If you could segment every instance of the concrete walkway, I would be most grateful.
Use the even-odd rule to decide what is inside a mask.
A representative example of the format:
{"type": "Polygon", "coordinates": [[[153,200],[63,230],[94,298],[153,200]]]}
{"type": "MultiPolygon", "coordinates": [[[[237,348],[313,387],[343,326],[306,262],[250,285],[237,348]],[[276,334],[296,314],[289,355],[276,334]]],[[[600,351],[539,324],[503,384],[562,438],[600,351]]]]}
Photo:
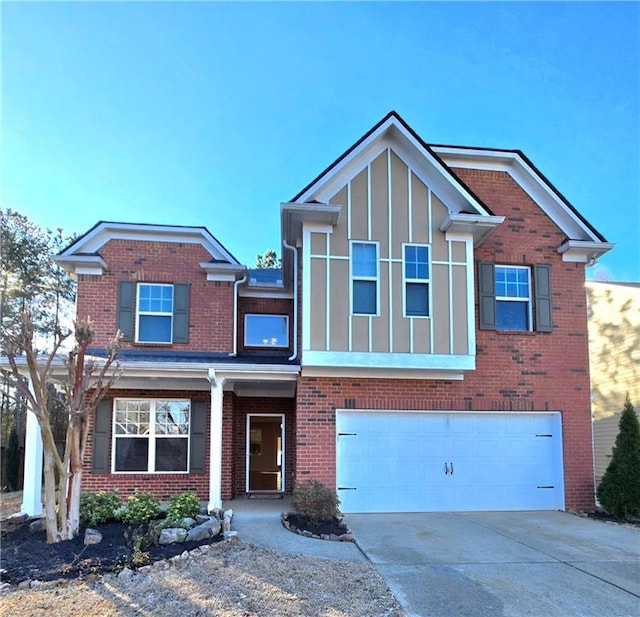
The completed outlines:
{"type": "Polygon", "coordinates": [[[354,542],[335,542],[303,537],[287,530],[282,526],[280,516],[282,512],[291,512],[290,499],[285,497],[281,499],[255,499],[239,498],[223,503],[225,509],[233,508],[232,530],[238,531],[240,539],[245,542],[287,553],[307,555],[311,557],[357,561],[367,560],[354,542]]]}
{"type": "Polygon", "coordinates": [[[482,512],[474,513],[375,514],[350,514],[345,518],[359,545],[383,576],[409,617],[614,617],[636,617],[640,615],[640,533],[638,529],[590,520],[562,512],[482,512]]]}

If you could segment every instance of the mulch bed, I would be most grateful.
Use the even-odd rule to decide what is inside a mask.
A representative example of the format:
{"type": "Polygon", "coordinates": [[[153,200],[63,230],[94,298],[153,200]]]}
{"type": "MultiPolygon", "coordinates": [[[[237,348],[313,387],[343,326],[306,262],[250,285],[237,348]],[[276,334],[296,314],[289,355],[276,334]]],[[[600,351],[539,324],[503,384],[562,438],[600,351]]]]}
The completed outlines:
{"type": "Polygon", "coordinates": [[[130,543],[131,532],[138,527],[118,522],[104,524],[93,527],[103,535],[102,541],[94,545],[84,546],[84,529],[80,529],[80,534],[72,540],[50,544],[46,544],[46,535],[44,531],[30,532],[28,523],[14,526],[4,525],[0,533],[1,538],[0,557],[0,581],[16,584],[26,580],[49,581],[59,579],[85,578],[109,572],[117,572],[126,567],[132,568],[172,557],[200,546],[219,542],[222,538],[222,533],[215,537],[197,542],[187,542],[153,546],[147,550],[149,557],[146,563],[132,563],[130,543]]]}
{"type": "Polygon", "coordinates": [[[306,517],[298,515],[294,513],[287,513],[286,520],[296,529],[308,531],[317,536],[335,534],[333,535],[340,536],[349,532],[348,528],[344,524],[343,522],[335,518],[316,524],[306,517]]]}
{"type": "Polygon", "coordinates": [[[587,518],[603,521],[640,527],[640,518],[623,519],[609,515],[602,511],[596,511],[592,512],[587,512],[586,514],[587,518]]]}

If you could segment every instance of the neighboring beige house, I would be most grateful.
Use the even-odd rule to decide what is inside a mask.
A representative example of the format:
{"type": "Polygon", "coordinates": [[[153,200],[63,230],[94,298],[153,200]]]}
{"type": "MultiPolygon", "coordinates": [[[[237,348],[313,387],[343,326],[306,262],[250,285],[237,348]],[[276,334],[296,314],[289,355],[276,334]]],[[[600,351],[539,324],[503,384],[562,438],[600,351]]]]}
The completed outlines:
{"type": "Polygon", "coordinates": [[[592,399],[593,430],[596,486],[598,485],[610,461],[618,430],[619,418],[628,392],[637,414],[640,407],[640,283],[598,282],[591,281],[586,284],[589,315],[588,327],[589,335],[592,399]]]}

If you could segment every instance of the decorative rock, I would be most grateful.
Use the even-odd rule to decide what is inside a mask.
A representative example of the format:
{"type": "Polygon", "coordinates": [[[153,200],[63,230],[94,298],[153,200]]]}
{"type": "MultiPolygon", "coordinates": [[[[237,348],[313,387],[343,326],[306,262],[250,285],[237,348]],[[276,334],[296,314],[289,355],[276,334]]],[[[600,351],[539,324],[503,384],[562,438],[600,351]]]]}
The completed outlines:
{"type": "Polygon", "coordinates": [[[39,518],[34,520],[29,524],[29,528],[30,532],[36,532],[43,531],[45,528],[45,519],[43,518],[39,518]]]}
{"type": "Polygon", "coordinates": [[[220,522],[215,519],[210,519],[210,520],[200,524],[188,531],[186,539],[188,541],[199,541],[216,536],[220,532],[221,526],[220,522]]]}
{"type": "Polygon", "coordinates": [[[22,589],[29,588],[30,586],[31,581],[29,580],[25,580],[18,583],[18,589],[22,589]]]}
{"type": "Polygon", "coordinates": [[[196,520],[190,517],[184,517],[181,522],[182,526],[186,528],[190,528],[196,525],[196,520]]]}
{"type": "Polygon", "coordinates": [[[237,531],[226,531],[223,533],[223,537],[226,539],[235,538],[239,536],[239,532],[237,531]]]}
{"type": "Polygon", "coordinates": [[[205,553],[209,552],[210,547],[208,546],[210,545],[204,545],[200,547],[199,548],[199,549],[201,553],[205,553]]]}
{"type": "Polygon", "coordinates": [[[30,588],[37,588],[43,585],[43,582],[39,580],[36,579],[36,580],[31,581],[30,586],[30,588]]]}
{"type": "Polygon", "coordinates": [[[182,552],[180,556],[181,558],[181,559],[185,560],[189,558],[190,558],[190,554],[188,550],[187,552],[186,550],[182,552]]]}
{"type": "Polygon", "coordinates": [[[341,542],[353,542],[354,538],[353,534],[349,532],[350,533],[346,533],[339,536],[338,539],[341,542]]]}
{"type": "Polygon", "coordinates": [[[0,583],[0,593],[11,589],[11,584],[7,582],[2,582],[4,583],[0,583]]]}
{"type": "Polygon", "coordinates": [[[7,518],[7,523],[11,525],[18,525],[24,523],[29,519],[29,515],[23,512],[19,512],[12,515],[7,518]]]}
{"type": "Polygon", "coordinates": [[[100,531],[90,528],[85,529],[84,544],[87,545],[93,545],[97,544],[101,542],[103,537],[100,531]]]}
{"type": "Polygon", "coordinates": [[[151,565],[147,565],[140,567],[138,570],[138,572],[143,573],[147,573],[151,571],[152,569],[151,565]]]}
{"type": "Polygon", "coordinates": [[[332,541],[338,541],[338,535],[331,533],[333,534],[329,534],[329,540],[332,541]]]}
{"type": "Polygon", "coordinates": [[[123,580],[130,580],[133,576],[133,572],[132,570],[128,568],[124,568],[118,575],[118,579],[123,580]]]}
{"type": "Polygon", "coordinates": [[[94,583],[99,581],[101,577],[100,574],[96,573],[89,573],[84,577],[84,581],[88,583],[94,583]]]}
{"type": "Polygon", "coordinates": [[[196,515],[195,520],[197,524],[203,523],[211,519],[211,516],[199,514],[200,515],[196,515]]]}
{"type": "Polygon", "coordinates": [[[180,528],[166,528],[161,531],[159,539],[159,545],[169,544],[180,543],[184,542],[187,537],[188,533],[186,529],[180,528]]]}

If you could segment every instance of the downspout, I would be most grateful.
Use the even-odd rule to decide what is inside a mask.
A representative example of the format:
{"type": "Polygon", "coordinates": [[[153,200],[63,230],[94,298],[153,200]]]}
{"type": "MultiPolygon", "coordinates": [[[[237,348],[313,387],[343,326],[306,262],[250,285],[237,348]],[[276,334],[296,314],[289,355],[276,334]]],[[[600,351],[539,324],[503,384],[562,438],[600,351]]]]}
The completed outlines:
{"type": "Polygon", "coordinates": [[[234,357],[237,356],[237,348],[238,344],[237,340],[238,330],[238,294],[239,286],[247,281],[248,275],[245,271],[243,278],[239,280],[234,283],[234,316],[233,339],[233,351],[230,356],[234,357]]]}
{"type": "Polygon", "coordinates": [[[298,329],[297,325],[298,319],[298,256],[296,248],[288,243],[284,239],[282,241],[284,248],[291,250],[293,253],[293,269],[294,273],[293,280],[293,347],[292,346],[293,351],[292,355],[287,359],[290,361],[296,360],[298,353],[298,329]]]}

